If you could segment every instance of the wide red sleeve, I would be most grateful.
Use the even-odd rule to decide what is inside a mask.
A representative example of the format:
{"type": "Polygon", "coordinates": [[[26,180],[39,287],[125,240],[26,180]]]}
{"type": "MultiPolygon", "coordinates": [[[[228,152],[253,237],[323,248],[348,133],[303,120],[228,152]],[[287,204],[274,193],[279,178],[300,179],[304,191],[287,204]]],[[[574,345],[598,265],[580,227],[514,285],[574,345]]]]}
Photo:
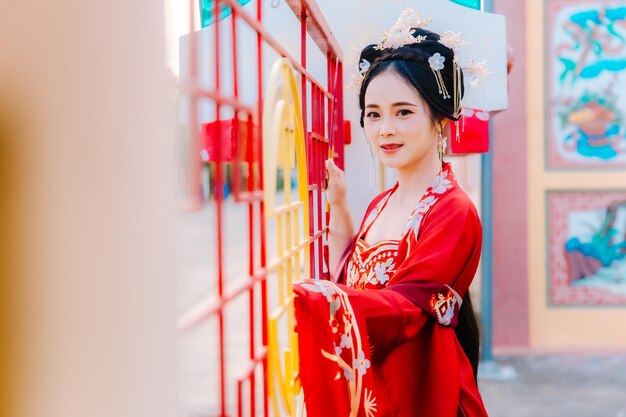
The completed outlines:
{"type": "Polygon", "coordinates": [[[382,405],[376,396],[372,365],[373,357],[382,358],[392,346],[396,346],[411,335],[417,334],[428,318],[414,305],[401,295],[390,291],[361,291],[323,280],[305,280],[294,284],[296,321],[300,367],[300,379],[304,392],[308,417],[345,416],[372,416],[375,408],[382,405]]]}

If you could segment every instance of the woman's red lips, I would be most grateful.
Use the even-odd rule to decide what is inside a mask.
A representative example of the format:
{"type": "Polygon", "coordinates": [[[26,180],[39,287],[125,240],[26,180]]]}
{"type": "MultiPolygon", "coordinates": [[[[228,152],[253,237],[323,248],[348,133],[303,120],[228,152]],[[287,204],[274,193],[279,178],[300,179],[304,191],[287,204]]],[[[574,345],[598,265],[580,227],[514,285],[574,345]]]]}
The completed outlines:
{"type": "Polygon", "coordinates": [[[383,150],[388,151],[394,150],[399,148],[403,145],[399,144],[392,143],[388,144],[379,145],[383,150]]]}

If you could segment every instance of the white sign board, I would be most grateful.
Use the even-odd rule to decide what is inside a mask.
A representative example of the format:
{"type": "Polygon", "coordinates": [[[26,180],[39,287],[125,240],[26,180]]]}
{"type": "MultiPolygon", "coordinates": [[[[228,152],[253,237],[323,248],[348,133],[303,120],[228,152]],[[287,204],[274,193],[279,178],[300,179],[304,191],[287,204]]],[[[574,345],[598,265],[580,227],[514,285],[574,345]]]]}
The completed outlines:
{"type": "MultiPolygon", "coordinates": [[[[482,85],[477,89],[466,88],[463,104],[467,107],[490,111],[506,109],[508,105],[506,24],[504,16],[475,10],[459,5],[448,0],[317,0],[318,5],[323,12],[334,35],[343,49],[346,63],[344,67],[344,80],[349,82],[351,74],[357,72],[357,63],[349,59],[357,46],[380,42],[382,34],[393,25],[403,10],[408,7],[415,9],[424,18],[433,18],[432,24],[425,28],[441,35],[446,31],[460,32],[462,38],[469,42],[469,46],[458,49],[461,64],[470,59],[480,62],[485,62],[492,75],[483,81],[482,85]]],[[[349,101],[349,93],[345,96],[349,101]]]]}

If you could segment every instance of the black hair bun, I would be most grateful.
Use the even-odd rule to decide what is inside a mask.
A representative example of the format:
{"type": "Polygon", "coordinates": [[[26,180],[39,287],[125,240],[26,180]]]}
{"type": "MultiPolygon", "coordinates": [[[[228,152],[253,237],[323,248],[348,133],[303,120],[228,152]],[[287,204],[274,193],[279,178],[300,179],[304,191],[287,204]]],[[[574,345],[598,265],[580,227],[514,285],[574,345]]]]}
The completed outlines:
{"type": "Polygon", "coordinates": [[[381,51],[380,51],[374,48],[378,45],[374,44],[370,44],[363,48],[360,55],[359,61],[357,64],[360,70],[360,66],[364,59],[365,60],[369,62],[370,64],[374,62],[375,60],[381,56],[381,51]]]}

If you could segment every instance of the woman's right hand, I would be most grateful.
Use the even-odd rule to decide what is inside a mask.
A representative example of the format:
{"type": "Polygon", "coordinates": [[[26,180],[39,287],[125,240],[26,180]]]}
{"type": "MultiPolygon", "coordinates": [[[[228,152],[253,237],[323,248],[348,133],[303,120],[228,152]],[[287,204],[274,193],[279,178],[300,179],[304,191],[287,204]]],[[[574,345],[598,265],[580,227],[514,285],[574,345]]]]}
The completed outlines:
{"type": "Polygon", "coordinates": [[[327,176],[326,197],[330,206],[338,206],[346,204],[346,190],[345,173],[335,164],[333,159],[331,157],[325,161],[327,176]]]}

